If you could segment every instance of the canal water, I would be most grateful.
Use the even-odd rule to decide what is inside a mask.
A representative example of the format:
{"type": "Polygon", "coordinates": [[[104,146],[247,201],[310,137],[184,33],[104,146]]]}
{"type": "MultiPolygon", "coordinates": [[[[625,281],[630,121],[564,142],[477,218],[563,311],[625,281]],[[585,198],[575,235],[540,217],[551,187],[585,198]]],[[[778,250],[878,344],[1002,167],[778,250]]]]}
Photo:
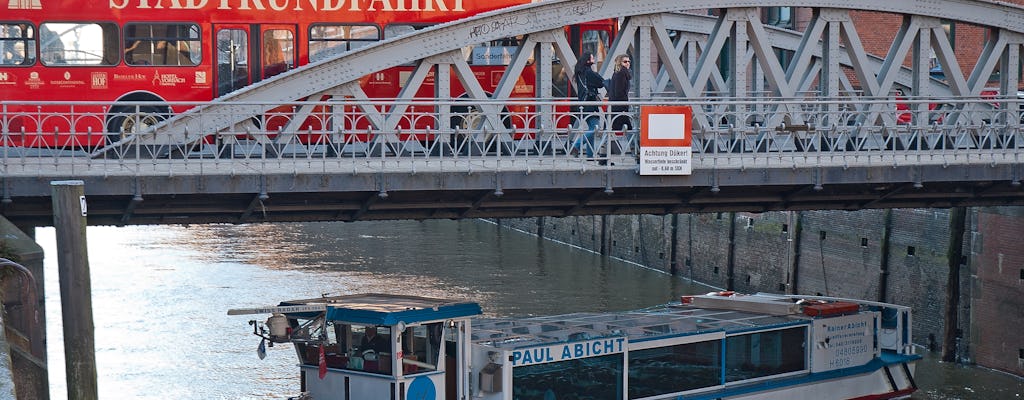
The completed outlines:
{"type": "MultiPolygon", "coordinates": [[[[88,233],[99,393],[101,399],[277,399],[298,393],[296,358],[289,345],[271,347],[265,360],[257,358],[258,337],[252,335],[247,316],[226,316],[227,309],[277,304],[280,300],[366,292],[384,292],[465,299],[479,302],[487,316],[523,316],[634,309],[671,301],[681,295],[708,292],[709,288],[654,271],[481,222],[440,220],[387,222],[123,227],[89,227],[88,233]]],[[[982,369],[943,364],[930,357],[919,367],[920,390],[914,399],[1019,399],[1024,388],[1022,379],[982,369]]],[[[66,398],[61,321],[54,230],[42,227],[35,232],[47,255],[45,276],[51,399],[66,398]]]]}

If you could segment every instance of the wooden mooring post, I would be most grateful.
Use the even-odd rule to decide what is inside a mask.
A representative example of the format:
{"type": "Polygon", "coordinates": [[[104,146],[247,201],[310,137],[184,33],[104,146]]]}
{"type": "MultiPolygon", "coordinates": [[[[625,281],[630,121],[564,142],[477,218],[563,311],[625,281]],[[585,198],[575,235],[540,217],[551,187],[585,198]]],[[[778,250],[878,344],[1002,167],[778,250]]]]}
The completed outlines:
{"type": "Polygon", "coordinates": [[[51,181],[52,201],[58,260],[58,268],[63,320],[66,374],[68,398],[74,400],[93,400],[98,398],[97,375],[95,356],[95,334],[91,303],[91,286],[86,237],[86,206],[83,181],[51,181]]]}

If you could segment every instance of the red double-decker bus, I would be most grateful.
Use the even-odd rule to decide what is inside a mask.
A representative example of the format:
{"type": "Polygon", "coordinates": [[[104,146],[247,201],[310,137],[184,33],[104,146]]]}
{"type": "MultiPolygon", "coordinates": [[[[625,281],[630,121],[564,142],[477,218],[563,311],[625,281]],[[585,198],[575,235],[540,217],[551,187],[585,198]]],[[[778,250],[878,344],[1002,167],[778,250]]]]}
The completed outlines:
{"type": "MultiPolygon", "coordinates": [[[[188,109],[173,102],[205,102],[301,65],[431,25],[463,18],[479,13],[530,2],[526,0],[119,0],[97,1],[46,0],[10,0],[0,4],[0,48],[0,100],[5,102],[0,121],[5,146],[49,147],[99,147],[188,109]],[[26,108],[18,102],[89,102],[85,105],[58,107],[40,103],[26,108]]],[[[615,32],[615,20],[566,27],[577,51],[606,48],[615,32]]],[[[413,68],[405,65],[377,73],[363,80],[364,91],[372,98],[396,97],[399,92],[403,75],[413,68]]],[[[482,88],[493,91],[502,74],[479,73],[482,88]]],[[[534,71],[524,73],[524,91],[513,96],[532,97],[534,71]]],[[[480,70],[503,71],[504,65],[492,65],[472,66],[480,70]]],[[[463,89],[455,83],[452,96],[461,97],[463,89]]]]}

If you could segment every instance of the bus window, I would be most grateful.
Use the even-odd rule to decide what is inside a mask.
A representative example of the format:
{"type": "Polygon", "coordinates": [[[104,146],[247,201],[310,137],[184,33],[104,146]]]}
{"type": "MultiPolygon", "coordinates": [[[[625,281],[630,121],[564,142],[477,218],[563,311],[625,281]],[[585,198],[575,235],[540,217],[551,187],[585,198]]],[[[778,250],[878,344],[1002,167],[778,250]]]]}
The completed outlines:
{"type": "Polygon", "coordinates": [[[418,24],[389,24],[384,29],[384,39],[388,39],[403,35],[412,33],[428,27],[432,25],[418,24]]]}
{"type": "Polygon", "coordinates": [[[35,63],[35,50],[34,29],[31,25],[25,24],[9,24],[5,23],[0,25],[0,64],[5,65],[17,65],[28,66],[35,63]]]}
{"type": "MultiPolygon", "coordinates": [[[[390,24],[384,27],[384,39],[389,39],[407,34],[411,34],[419,30],[432,26],[428,24],[410,24],[404,23],[402,24],[390,24]]],[[[416,64],[413,62],[403,64],[406,66],[410,66],[416,64]]]]}
{"type": "Polygon", "coordinates": [[[286,71],[294,66],[294,39],[291,30],[275,30],[264,31],[263,36],[263,48],[262,52],[263,64],[263,79],[268,78],[286,71]]]}
{"type": "Polygon", "coordinates": [[[249,66],[247,54],[248,44],[248,32],[241,29],[222,29],[217,32],[217,67],[218,95],[223,95],[249,85],[249,66]]]}
{"type": "Polygon", "coordinates": [[[117,42],[118,34],[116,26],[111,23],[43,23],[40,27],[41,50],[40,57],[44,65],[114,65],[120,61],[117,42]]]}
{"type": "Polygon", "coordinates": [[[374,25],[349,25],[327,24],[317,24],[310,27],[309,60],[313,62],[325,59],[340,53],[365,46],[380,40],[380,28],[374,25]]]}
{"type": "Polygon", "coordinates": [[[136,66],[146,65],[169,66],[197,66],[201,60],[200,28],[195,24],[152,24],[132,23],[125,26],[124,43],[125,47],[124,56],[126,64],[136,66]]]}
{"type": "Polygon", "coordinates": [[[582,52],[580,54],[588,52],[594,55],[595,62],[600,65],[606,57],[609,45],[609,40],[610,36],[608,32],[604,30],[586,30],[582,32],[581,45],[582,52]]]}

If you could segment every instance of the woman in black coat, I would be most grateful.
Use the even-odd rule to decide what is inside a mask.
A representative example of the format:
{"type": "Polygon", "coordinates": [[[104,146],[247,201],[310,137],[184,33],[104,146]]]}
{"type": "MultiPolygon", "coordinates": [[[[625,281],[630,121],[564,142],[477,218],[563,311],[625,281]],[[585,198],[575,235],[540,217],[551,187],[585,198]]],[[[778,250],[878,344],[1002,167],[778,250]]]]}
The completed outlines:
{"type": "MultiPolygon", "coordinates": [[[[576,83],[578,98],[581,101],[594,102],[598,101],[598,89],[605,87],[603,80],[592,68],[595,62],[593,54],[589,52],[584,52],[574,69],[574,79],[576,83]]],[[[596,103],[580,107],[581,119],[587,124],[588,130],[573,144],[573,148],[584,150],[588,158],[593,157],[594,135],[600,121],[600,116],[596,114],[598,110],[596,103]]]]}
{"type": "MultiPolygon", "coordinates": [[[[615,57],[614,73],[611,79],[611,86],[608,90],[609,94],[609,100],[613,102],[625,101],[629,100],[630,83],[632,78],[631,68],[631,60],[629,55],[621,54],[615,57]]],[[[628,114],[629,109],[629,105],[612,105],[610,110],[613,116],[612,127],[612,131],[620,131],[627,127],[631,128],[631,120],[628,114]]]]}

